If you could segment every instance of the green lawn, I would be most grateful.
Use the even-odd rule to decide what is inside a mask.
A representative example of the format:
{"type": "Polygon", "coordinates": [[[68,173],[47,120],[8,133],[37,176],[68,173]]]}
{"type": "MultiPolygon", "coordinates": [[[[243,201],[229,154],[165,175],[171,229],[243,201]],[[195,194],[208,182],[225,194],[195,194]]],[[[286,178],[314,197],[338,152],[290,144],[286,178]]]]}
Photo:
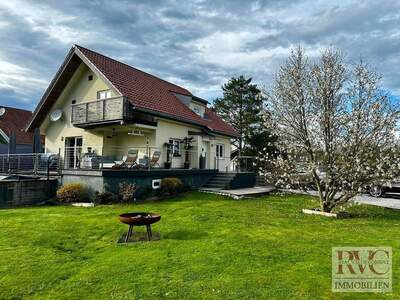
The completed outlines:
{"type": "Polygon", "coordinates": [[[400,252],[400,212],[371,207],[359,206],[351,208],[354,218],[341,220],[305,215],[300,212],[302,208],[316,206],[315,200],[306,196],[271,196],[248,200],[234,200],[209,194],[192,193],[167,201],[126,206],[101,206],[94,208],[56,207],[38,207],[0,210],[0,299],[92,299],[192,299],[196,298],[211,299],[355,299],[400,298],[399,270],[400,252]],[[393,277],[394,289],[392,294],[373,294],[331,293],[331,246],[392,246],[394,256],[393,277]],[[118,223],[117,214],[131,211],[145,211],[160,212],[162,220],[152,228],[154,232],[160,232],[162,237],[160,241],[132,243],[128,245],[117,245],[116,241],[128,227],[118,223]]]}

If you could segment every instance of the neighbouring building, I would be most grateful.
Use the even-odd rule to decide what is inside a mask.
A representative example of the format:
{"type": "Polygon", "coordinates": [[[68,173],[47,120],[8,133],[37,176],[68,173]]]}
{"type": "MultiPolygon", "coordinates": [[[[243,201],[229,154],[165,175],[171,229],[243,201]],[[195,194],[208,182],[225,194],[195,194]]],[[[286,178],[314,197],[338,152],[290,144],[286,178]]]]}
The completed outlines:
{"type": "Polygon", "coordinates": [[[16,140],[16,147],[17,153],[32,153],[33,133],[31,132],[26,132],[25,128],[32,116],[32,112],[27,110],[3,106],[0,105],[0,154],[8,154],[8,146],[10,139],[10,137],[13,130],[15,132],[16,140]]]}

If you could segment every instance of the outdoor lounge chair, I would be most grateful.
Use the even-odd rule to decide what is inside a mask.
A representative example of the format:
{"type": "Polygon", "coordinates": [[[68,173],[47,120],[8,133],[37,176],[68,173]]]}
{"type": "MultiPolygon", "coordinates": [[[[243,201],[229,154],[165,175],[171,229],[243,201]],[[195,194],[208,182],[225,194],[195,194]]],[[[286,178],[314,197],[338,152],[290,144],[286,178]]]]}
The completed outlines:
{"type": "Polygon", "coordinates": [[[115,164],[114,168],[124,168],[122,167],[132,168],[136,166],[137,166],[138,152],[140,152],[136,149],[130,148],[128,151],[127,155],[123,156],[122,161],[116,161],[115,164]]]}
{"type": "Polygon", "coordinates": [[[146,158],[146,163],[142,163],[137,166],[140,168],[148,168],[148,167],[152,168],[156,166],[160,167],[159,163],[158,162],[161,156],[161,152],[159,151],[154,151],[149,163],[148,158],[146,158]]]}
{"type": "Polygon", "coordinates": [[[158,162],[161,156],[161,152],[159,151],[154,151],[154,152],[151,158],[150,163],[150,167],[153,167],[157,165],[159,168],[160,166],[158,162]]]}

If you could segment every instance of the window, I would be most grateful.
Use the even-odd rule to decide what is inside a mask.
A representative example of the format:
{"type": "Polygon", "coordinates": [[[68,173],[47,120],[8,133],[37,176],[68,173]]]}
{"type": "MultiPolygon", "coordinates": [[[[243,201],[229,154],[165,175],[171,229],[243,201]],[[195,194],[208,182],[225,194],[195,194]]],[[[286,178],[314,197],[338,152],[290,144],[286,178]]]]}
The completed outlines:
{"type": "Polygon", "coordinates": [[[216,157],[220,159],[223,159],[225,157],[224,148],[225,145],[223,144],[216,144],[216,157]]]}
{"type": "Polygon", "coordinates": [[[105,90],[101,91],[98,91],[97,94],[97,99],[102,99],[111,98],[111,91],[109,90],[105,90]]]}
{"type": "Polygon", "coordinates": [[[193,110],[196,114],[201,116],[201,112],[199,108],[197,107],[193,107],[193,110]]]}
{"type": "Polygon", "coordinates": [[[72,100],[72,104],[76,104],[76,100],[72,100]]]}
{"type": "Polygon", "coordinates": [[[190,105],[191,110],[201,117],[203,117],[204,113],[204,109],[206,109],[202,106],[192,102],[190,105]]]}
{"type": "Polygon", "coordinates": [[[159,189],[161,186],[161,179],[155,179],[153,180],[152,181],[152,188],[155,189],[159,189]]]}
{"type": "Polygon", "coordinates": [[[170,139],[169,142],[172,152],[174,157],[178,157],[181,156],[180,141],[179,139],[170,139]]]}
{"type": "Polygon", "coordinates": [[[93,75],[88,75],[88,81],[92,81],[93,79],[93,75]]]}

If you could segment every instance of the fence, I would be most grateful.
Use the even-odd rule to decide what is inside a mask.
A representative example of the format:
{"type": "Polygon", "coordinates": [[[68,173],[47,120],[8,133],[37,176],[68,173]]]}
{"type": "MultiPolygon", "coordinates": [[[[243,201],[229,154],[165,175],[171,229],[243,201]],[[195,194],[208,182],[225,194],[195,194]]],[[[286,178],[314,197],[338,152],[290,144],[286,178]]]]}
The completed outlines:
{"type": "Polygon", "coordinates": [[[252,156],[236,156],[236,157],[232,159],[226,167],[226,172],[234,172],[238,173],[243,172],[258,172],[257,168],[256,157],[252,156]]]}
{"type": "Polygon", "coordinates": [[[186,150],[184,149],[177,150],[145,146],[122,147],[106,146],[90,146],[89,145],[74,147],[65,147],[63,153],[63,159],[62,166],[66,169],[107,169],[111,168],[115,169],[122,168],[138,168],[143,169],[162,168],[166,169],[173,168],[200,168],[199,163],[199,152],[195,149],[186,150]]]}
{"type": "Polygon", "coordinates": [[[230,161],[230,157],[217,157],[213,156],[209,153],[201,152],[194,146],[187,150],[182,146],[177,149],[172,146],[160,148],[148,146],[140,146],[122,147],[107,145],[108,146],[83,145],[85,146],[65,147],[63,153],[62,169],[113,169],[128,168],[145,170],[156,169],[218,169],[223,171],[230,161]]]}
{"type": "Polygon", "coordinates": [[[232,160],[228,157],[215,157],[211,158],[206,154],[199,153],[196,148],[188,150],[182,149],[178,152],[168,149],[163,150],[153,147],[134,147],[130,148],[118,147],[78,146],[80,147],[65,147],[63,158],[58,154],[49,153],[31,154],[14,154],[0,155],[0,174],[22,174],[47,176],[59,174],[60,169],[108,169],[130,168],[148,170],[155,168],[174,169],[211,169],[224,170],[227,172],[256,172],[256,157],[246,156],[240,156],[236,157],[232,160]],[[137,151],[129,153],[132,149],[137,151]]]}
{"type": "MultiPolygon", "coordinates": [[[[25,145],[17,144],[16,147],[16,153],[21,154],[28,154],[32,152],[32,145],[25,145]]],[[[0,144],[0,155],[7,154],[8,154],[9,150],[9,145],[7,144],[0,144]]]]}
{"type": "Polygon", "coordinates": [[[35,175],[44,175],[49,176],[54,174],[58,174],[60,169],[60,159],[59,154],[39,153],[37,154],[14,154],[0,155],[0,173],[4,174],[35,175]]]}

